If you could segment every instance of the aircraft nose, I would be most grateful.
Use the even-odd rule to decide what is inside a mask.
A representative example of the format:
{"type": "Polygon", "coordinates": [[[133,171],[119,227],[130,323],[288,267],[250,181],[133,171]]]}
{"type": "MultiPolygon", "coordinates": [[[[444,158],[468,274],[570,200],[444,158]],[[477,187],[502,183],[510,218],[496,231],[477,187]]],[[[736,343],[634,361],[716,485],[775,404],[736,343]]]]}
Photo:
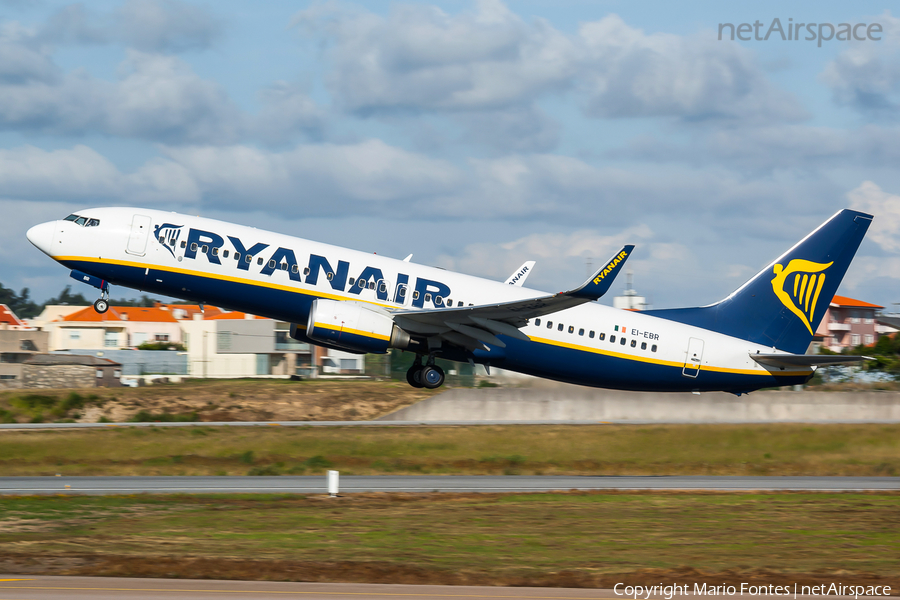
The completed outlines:
{"type": "Polygon", "coordinates": [[[46,254],[51,255],[52,249],[53,236],[56,228],[56,221],[38,224],[29,229],[26,234],[27,238],[33,245],[46,254]]]}

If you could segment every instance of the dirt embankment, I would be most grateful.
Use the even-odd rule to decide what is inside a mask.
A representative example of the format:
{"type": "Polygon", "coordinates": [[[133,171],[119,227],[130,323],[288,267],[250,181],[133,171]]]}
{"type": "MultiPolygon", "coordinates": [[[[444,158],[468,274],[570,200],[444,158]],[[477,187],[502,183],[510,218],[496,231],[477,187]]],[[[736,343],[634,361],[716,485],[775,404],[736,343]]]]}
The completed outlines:
{"type": "Polygon", "coordinates": [[[178,384],[163,384],[134,389],[128,388],[74,390],[16,390],[0,394],[0,415],[7,421],[28,422],[50,422],[69,419],[79,422],[146,420],[175,420],[222,421],[371,420],[433,395],[434,391],[412,388],[404,382],[384,381],[332,381],[246,380],[191,380],[178,384]],[[73,392],[80,400],[72,401],[73,392]]]}

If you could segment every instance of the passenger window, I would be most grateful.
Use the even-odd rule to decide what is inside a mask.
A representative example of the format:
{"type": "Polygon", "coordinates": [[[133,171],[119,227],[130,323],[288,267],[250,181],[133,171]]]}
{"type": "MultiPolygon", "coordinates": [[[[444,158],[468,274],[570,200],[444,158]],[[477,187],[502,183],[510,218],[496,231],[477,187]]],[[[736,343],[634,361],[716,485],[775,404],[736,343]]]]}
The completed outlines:
{"type": "Polygon", "coordinates": [[[208,251],[208,247],[207,245],[203,245],[201,248],[201,253],[202,253],[206,254],[208,251]]]}
{"type": "Polygon", "coordinates": [[[568,331],[569,335],[570,334],[574,333],[574,326],[569,326],[568,331]]]}
{"type": "Polygon", "coordinates": [[[457,307],[461,307],[464,306],[464,305],[463,301],[458,301],[457,307]]]}
{"type": "Polygon", "coordinates": [[[636,347],[636,340],[631,340],[630,346],[633,348],[636,347]]]}
{"type": "Polygon", "coordinates": [[[228,258],[230,253],[230,251],[226,249],[226,250],[222,251],[224,252],[222,253],[224,258],[228,258]]]}
{"type": "Polygon", "coordinates": [[[615,335],[611,335],[610,337],[610,341],[611,343],[615,343],[616,339],[616,337],[615,335]]]}
{"type": "Polygon", "coordinates": [[[251,263],[253,258],[252,256],[248,254],[249,255],[245,255],[245,262],[247,263],[251,263]]]}
{"type": "Polygon", "coordinates": [[[547,327],[548,329],[552,329],[553,323],[552,321],[548,321],[547,323],[547,327]]]}
{"type": "Polygon", "coordinates": [[[564,329],[564,324],[560,323],[558,325],[558,331],[563,331],[564,329]]]}
{"type": "Polygon", "coordinates": [[[198,244],[196,243],[192,243],[191,246],[190,250],[196,252],[198,248],[198,244]]]}
{"type": "Polygon", "coordinates": [[[354,277],[350,277],[348,281],[349,286],[353,286],[354,285],[356,280],[355,279],[354,277]]]}
{"type": "Polygon", "coordinates": [[[326,276],[329,281],[333,280],[334,274],[333,272],[328,272],[326,276]]]}
{"type": "Polygon", "coordinates": [[[447,299],[447,301],[446,303],[448,307],[452,307],[453,306],[453,302],[452,299],[447,299]]]}
{"type": "Polygon", "coordinates": [[[431,300],[431,295],[430,293],[426,293],[424,297],[424,299],[426,302],[430,302],[431,300]]]}
{"type": "Polygon", "coordinates": [[[536,318],[535,321],[535,326],[540,326],[541,322],[541,320],[540,318],[536,318]]]}
{"type": "Polygon", "coordinates": [[[401,299],[405,298],[406,294],[406,288],[405,286],[401,286],[399,290],[399,296],[401,299]]]}
{"type": "Polygon", "coordinates": [[[160,243],[165,244],[165,240],[164,236],[160,236],[158,240],[160,243]]]}
{"type": "Polygon", "coordinates": [[[413,299],[416,300],[419,298],[419,293],[418,291],[414,291],[413,295],[413,299]]]}
{"type": "Polygon", "coordinates": [[[372,280],[368,282],[368,288],[374,290],[375,288],[375,282],[376,281],[372,280]]]}
{"type": "Polygon", "coordinates": [[[286,271],[288,270],[289,266],[287,263],[282,263],[281,266],[281,270],[286,271]]]}
{"type": "Polygon", "coordinates": [[[263,263],[263,257],[259,257],[257,260],[257,264],[259,265],[262,265],[263,263]]]}
{"type": "Polygon", "coordinates": [[[271,268],[275,268],[276,266],[276,262],[273,260],[269,260],[268,267],[271,268]]]}
{"type": "Polygon", "coordinates": [[[215,256],[219,255],[218,254],[218,249],[217,247],[213,247],[212,251],[212,255],[215,256]]]}
{"type": "Polygon", "coordinates": [[[606,335],[604,332],[601,332],[598,337],[599,340],[602,341],[605,339],[606,335]]]}
{"type": "Polygon", "coordinates": [[[383,281],[379,286],[379,291],[380,293],[384,293],[387,291],[387,287],[385,283],[383,281]]]}
{"type": "Polygon", "coordinates": [[[582,327],[581,329],[580,327],[578,335],[581,336],[583,336],[585,331],[582,327]]]}
{"type": "MultiPolygon", "coordinates": [[[[591,330],[589,333],[589,338],[594,338],[595,336],[595,331],[591,330]]],[[[602,340],[602,337],[601,338],[602,340]]]]}
{"type": "Polygon", "coordinates": [[[641,350],[646,350],[647,348],[647,344],[646,342],[642,342],[641,346],[641,350]]]}
{"type": "Polygon", "coordinates": [[[435,304],[442,304],[443,302],[443,298],[440,296],[436,296],[435,299],[435,304]]]}
{"type": "Polygon", "coordinates": [[[303,273],[305,275],[309,275],[310,271],[309,267],[305,267],[307,268],[304,268],[303,273]]]}
{"type": "Polygon", "coordinates": [[[657,345],[655,344],[651,346],[651,350],[652,352],[656,352],[657,350],[657,345]]]}
{"type": "Polygon", "coordinates": [[[626,338],[622,337],[620,340],[620,345],[625,345],[627,341],[626,338]]]}
{"type": "Polygon", "coordinates": [[[296,274],[299,273],[299,268],[297,264],[293,264],[291,269],[292,273],[296,274]]]}
{"type": "Polygon", "coordinates": [[[365,288],[366,284],[366,280],[362,279],[359,279],[357,282],[358,287],[361,289],[365,288]]]}
{"type": "Polygon", "coordinates": [[[181,247],[182,249],[186,248],[186,244],[187,245],[185,240],[182,240],[181,243],[181,247]]]}

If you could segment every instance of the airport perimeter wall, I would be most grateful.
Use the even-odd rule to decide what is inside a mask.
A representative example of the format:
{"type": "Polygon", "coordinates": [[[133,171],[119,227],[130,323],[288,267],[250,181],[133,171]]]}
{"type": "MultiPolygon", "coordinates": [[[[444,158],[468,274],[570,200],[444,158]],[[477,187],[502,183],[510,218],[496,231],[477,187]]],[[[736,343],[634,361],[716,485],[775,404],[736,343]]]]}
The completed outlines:
{"type": "Polygon", "coordinates": [[[557,389],[507,388],[477,389],[453,389],[385,416],[379,420],[430,422],[623,422],[646,423],[747,423],[780,422],[900,422],[900,392],[832,392],[774,391],[756,392],[739,397],[725,393],[650,393],[601,390],[569,386],[557,389]]]}

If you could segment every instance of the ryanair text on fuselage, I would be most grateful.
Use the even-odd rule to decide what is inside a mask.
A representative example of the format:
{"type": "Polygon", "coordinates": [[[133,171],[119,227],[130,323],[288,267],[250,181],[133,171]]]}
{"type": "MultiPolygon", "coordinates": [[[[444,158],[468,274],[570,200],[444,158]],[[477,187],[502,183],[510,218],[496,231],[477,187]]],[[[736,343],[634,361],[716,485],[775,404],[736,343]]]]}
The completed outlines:
{"type": "MultiPolygon", "coordinates": [[[[326,257],[310,253],[305,267],[301,266],[293,249],[278,247],[265,258],[258,255],[270,248],[269,244],[259,242],[248,246],[239,237],[227,236],[231,244],[238,269],[249,271],[255,259],[263,258],[259,274],[271,276],[277,271],[285,271],[291,280],[317,286],[320,275],[325,277],[333,290],[353,294],[360,295],[363,289],[374,289],[377,300],[403,304],[408,293],[412,294],[411,307],[424,308],[427,296],[435,307],[444,307],[444,299],[451,296],[451,288],[444,282],[418,277],[410,290],[409,275],[401,273],[397,275],[392,298],[390,285],[381,285],[388,281],[381,269],[367,265],[354,277],[350,277],[351,267],[350,262],[338,260],[334,267],[326,257]]],[[[222,249],[226,244],[224,237],[214,232],[190,228],[184,244],[184,258],[196,260],[199,254],[204,255],[211,264],[222,264],[222,249]]],[[[156,240],[171,252],[180,236],[171,232],[181,226],[167,224],[156,229],[155,234],[156,240]]]]}

